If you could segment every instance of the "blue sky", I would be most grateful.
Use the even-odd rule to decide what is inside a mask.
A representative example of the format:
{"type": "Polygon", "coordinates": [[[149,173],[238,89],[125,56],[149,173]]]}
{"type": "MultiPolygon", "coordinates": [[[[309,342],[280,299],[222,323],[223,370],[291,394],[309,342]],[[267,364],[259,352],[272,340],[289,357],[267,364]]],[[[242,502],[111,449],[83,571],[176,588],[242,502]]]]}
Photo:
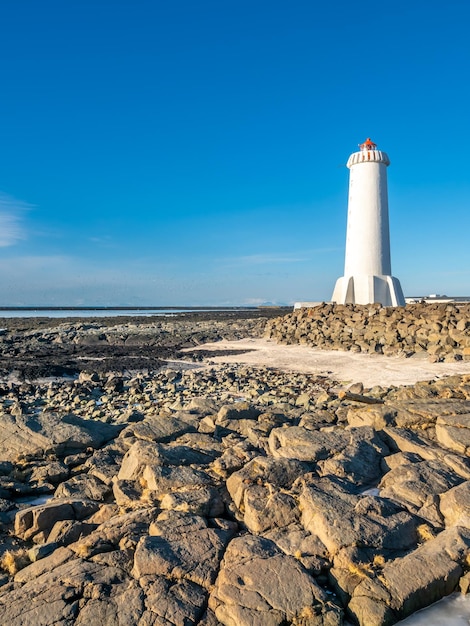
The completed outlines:
{"type": "Polygon", "coordinates": [[[288,303],[298,300],[329,300],[337,277],[343,274],[348,182],[347,158],[368,135],[391,157],[388,173],[393,273],[400,279],[406,296],[439,293],[470,296],[470,180],[467,153],[470,142],[470,53],[468,0],[397,0],[393,1],[233,0],[4,0],[0,7],[0,305],[178,305],[288,303]]]}

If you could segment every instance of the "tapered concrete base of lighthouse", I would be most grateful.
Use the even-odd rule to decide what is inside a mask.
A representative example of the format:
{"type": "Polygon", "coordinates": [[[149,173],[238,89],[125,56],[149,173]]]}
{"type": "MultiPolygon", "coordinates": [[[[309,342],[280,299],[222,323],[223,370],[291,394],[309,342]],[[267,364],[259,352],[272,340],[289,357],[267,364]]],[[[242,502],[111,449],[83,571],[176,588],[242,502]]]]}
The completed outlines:
{"type": "Polygon", "coordinates": [[[364,275],[360,276],[341,277],[337,280],[332,297],[332,301],[340,304],[346,304],[350,303],[361,304],[380,303],[385,306],[405,306],[405,301],[399,280],[391,276],[377,276],[364,275]]]}

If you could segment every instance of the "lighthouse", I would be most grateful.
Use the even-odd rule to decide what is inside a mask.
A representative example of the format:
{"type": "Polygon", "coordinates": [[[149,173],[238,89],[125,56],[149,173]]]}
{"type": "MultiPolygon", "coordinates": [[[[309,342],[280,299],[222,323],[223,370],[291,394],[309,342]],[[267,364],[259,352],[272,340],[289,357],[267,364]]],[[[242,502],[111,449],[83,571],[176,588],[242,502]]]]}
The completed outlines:
{"type": "Polygon", "coordinates": [[[348,159],[347,166],[350,170],[345,265],[344,275],[337,280],[331,301],[342,304],[348,303],[365,304],[377,302],[385,306],[404,306],[405,302],[399,280],[391,275],[391,263],[388,207],[387,168],[390,163],[388,155],[384,152],[377,149],[377,145],[368,138],[348,159]]]}

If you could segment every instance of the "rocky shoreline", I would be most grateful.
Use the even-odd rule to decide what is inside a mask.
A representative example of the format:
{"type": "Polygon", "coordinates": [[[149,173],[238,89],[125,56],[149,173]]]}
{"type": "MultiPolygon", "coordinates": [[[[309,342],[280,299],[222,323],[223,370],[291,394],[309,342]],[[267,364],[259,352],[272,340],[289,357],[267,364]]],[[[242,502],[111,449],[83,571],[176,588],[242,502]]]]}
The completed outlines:
{"type": "Polygon", "coordinates": [[[138,316],[127,317],[54,319],[50,318],[0,318],[0,379],[14,372],[17,377],[29,379],[51,376],[75,375],[82,371],[110,372],[153,370],[164,365],[165,359],[180,358],[181,349],[223,339],[237,339],[248,336],[260,336],[268,319],[279,316],[281,309],[265,308],[250,311],[200,312],[191,312],[160,317],[138,316]]]}
{"type": "Polygon", "coordinates": [[[365,387],[359,382],[346,389],[327,377],[234,365],[213,366],[199,362],[202,357],[185,353],[186,363],[160,366],[162,358],[181,358],[180,349],[219,338],[259,337],[267,326],[281,328],[284,317],[268,322],[267,316],[255,318],[170,320],[69,322],[13,329],[2,337],[0,468],[0,519],[1,527],[0,624],[25,625],[254,626],[337,626],[348,623],[370,626],[389,626],[457,589],[466,593],[470,582],[470,375],[454,376],[403,387],[365,387]],[[133,348],[113,361],[101,352],[98,361],[79,359],[87,345],[101,351],[103,345],[133,348]],[[61,368],[73,354],[74,377],[37,378],[57,371],[47,369],[47,346],[61,368]],[[153,350],[154,363],[143,357],[136,368],[119,359],[141,355],[136,344],[153,350]]]}

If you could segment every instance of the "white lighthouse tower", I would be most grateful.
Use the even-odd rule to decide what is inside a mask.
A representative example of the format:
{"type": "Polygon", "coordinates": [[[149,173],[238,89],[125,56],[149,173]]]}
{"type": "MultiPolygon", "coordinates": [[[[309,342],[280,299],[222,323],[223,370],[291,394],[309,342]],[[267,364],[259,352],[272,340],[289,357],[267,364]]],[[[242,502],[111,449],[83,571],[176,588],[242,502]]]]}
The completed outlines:
{"type": "Polygon", "coordinates": [[[359,146],[360,150],[349,157],[347,164],[350,172],[347,229],[344,276],[338,278],[331,301],[342,304],[348,303],[367,304],[376,302],[386,306],[403,306],[405,302],[399,280],[391,275],[390,245],[388,207],[387,174],[386,168],[391,163],[387,154],[379,149],[369,138],[359,146]]]}

